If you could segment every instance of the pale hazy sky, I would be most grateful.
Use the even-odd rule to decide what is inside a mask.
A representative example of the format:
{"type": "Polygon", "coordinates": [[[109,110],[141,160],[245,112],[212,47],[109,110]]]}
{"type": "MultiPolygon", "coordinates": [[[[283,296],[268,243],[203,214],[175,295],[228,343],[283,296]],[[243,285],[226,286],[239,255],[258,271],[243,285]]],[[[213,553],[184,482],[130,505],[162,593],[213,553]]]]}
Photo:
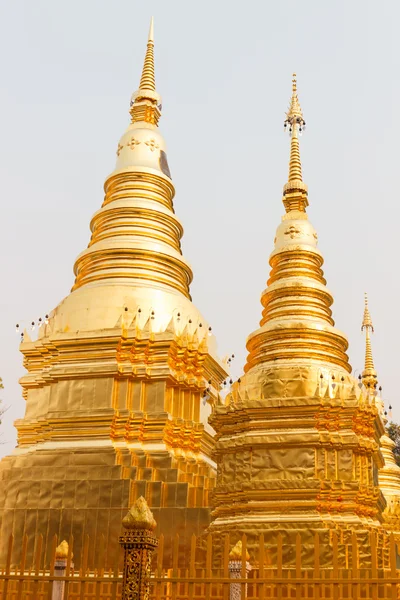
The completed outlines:
{"type": "Polygon", "coordinates": [[[78,253],[88,245],[90,216],[102,205],[104,178],[113,170],[118,139],[127,126],[130,94],[138,87],[150,16],[155,16],[157,88],[163,99],[163,115],[160,126],[169,147],[168,158],[176,190],[175,209],[185,228],[182,250],[194,269],[193,300],[213,326],[221,354],[236,353],[233,375],[238,375],[245,360],[245,337],[256,328],[261,312],[259,299],[269,273],[268,259],[282,212],[281,193],[287,174],[289,139],[283,132],[284,112],[289,101],[292,71],[297,71],[299,94],[308,128],[301,142],[304,181],[309,185],[309,218],[318,232],[328,285],[335,297],[334,314],[337,326],[349,336],[351,363],[357,375],[363,368],[364,339],[360,331],[364,290],[369,292],[371,312],[376,331],[373,340],[374,357],[386,399],[394,405],[394,416],[400,419],[400,399],[396,390],[400,333],[399,294],[400,191],[399,187],[400,135],[400,3],[396,0],[302,0],[139,1],[135,0],[0,0],[0,114],[1,248],[0,374],[4,380],[3,404],[9,407],[1,426],[4,442],[0,454],[9,452],[16,441],[12,422],[25,412],[17,379],[23,372],[14,323],[29,323],[52,309],[67,294],[73,282],[72,265],[78,253]]]}

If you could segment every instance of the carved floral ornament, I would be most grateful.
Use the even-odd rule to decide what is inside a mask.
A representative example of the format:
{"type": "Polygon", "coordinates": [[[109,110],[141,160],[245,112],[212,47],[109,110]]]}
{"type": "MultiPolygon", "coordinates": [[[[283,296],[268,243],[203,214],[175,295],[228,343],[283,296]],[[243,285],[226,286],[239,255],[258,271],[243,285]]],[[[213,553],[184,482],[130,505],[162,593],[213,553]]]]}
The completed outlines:
{"type": "Polygon", "coordinates": [[[154,138],[153,138],[145,142],[145,143],[149,148],[152,152],[156,149],[160,148],[159,147],[159,146],[154,138]]]}
{"type": "MultiPolygon", "coordinates": [[[[124,145],[119,143],[118,145],[117,152],[117,156],[119,156],[124,147],[129,148],[134,151],[136,147],[142,143],[141,141],[133,137],[129,140],[125,146],[124,145]]],[[[160,147],[154,138],[152,138],[148,140],[143,143],[153,152],[160,147]]]]}
{"type": "Polygon", "coordinates": [[[284,235],[286,235],[290,236],[291,239],[294,239],[295,237],[299,237],[303,234],[302,230],[295,226],[295,225],[291,225],[284,231],[284,235]]]}
{"type": "MultiPolygon", "coordinates": [[[[304,234],[303,230],[294,225],[290,225],[284,232],[284,235],[288,235],[292,239],[303,236],[304,234]]],[[[318,238],[318,237],[316,232],[311,233],[317,242],[318,238]]],[[[275,237],[274,243],[276,242],[276,238],[275,237]]]]}
{"type": "Polygon", "coordinates": [[[128,143],[127,146],[128,147],[132,150],[134,150],[136,146],[140,144],[141,142],[135,138],[133,136],[128,143]]]}

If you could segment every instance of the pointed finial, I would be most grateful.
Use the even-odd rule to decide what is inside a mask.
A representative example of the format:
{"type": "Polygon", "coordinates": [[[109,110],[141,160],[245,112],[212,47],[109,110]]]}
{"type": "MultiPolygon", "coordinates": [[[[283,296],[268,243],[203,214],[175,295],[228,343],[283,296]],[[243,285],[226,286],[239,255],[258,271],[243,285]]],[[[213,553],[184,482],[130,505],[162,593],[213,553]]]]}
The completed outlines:
{"type": "Polygon", "coordinates": [[[144,497],[140,496],[124,518],[122,522],[123,526],[127,529],[142,529],[155,530],[156,524],[153,515],[144,497]]]}
{"type": "Polygon", "coordinates": [[[152,16],[150,23],[147,46],[142,73],[138,91],[132,95],[130,112],[132,117],[132,122],[141,121],[157,125],[161,114],[161,98],[156,91],[155,80],[154,53],[154,20],[152,16]]]}
{"type": "Polygon", "coordinates": [[[155,79],[154,56],[154,22],[153,17],[151,19],[149,31],[147,47],[142,74],[139,86],[139,91],[148,90],[155,92],[155,79]]]}
{"type": "MultiPolygon", "coordinates": [[[[242,542],[243,541],[239,540],[229,553],[229,559],[232,560],[237,561],[241,561],[242,559],[243,551],[242,546],[242,542]]],[[[246,548],[246,560],[250,560],[250,556],[246,548]]]]}
{"type": "Polygon", "coordinates": [[[150,22],[149,32],[148,36],[148,40],[149,44],[151,41],[154,45],[154,18],[152,15],[150,22]]]}
{"type": "Polygon", "coordinates": [[[298,99],[297,90],[297,77],[296,73],[293,73],[292,86],[292,95],[288,111],[287,110],[285,123],[289,126],[289,132],[293,134],[298,129],[294,125],[298,126],[300,133],[302,132],[305,126],[305,122],[303,116],[302,110],[298,99]]]}
{"type": "Polygon", "coordinates": [[[297,77],[294,72],[292,82],[292,95],[289,107],[284,124],[285,130],[288,130],[291,137],[291,144],[288,181],[284,187],[284,193],[283,202],[287,212],[294,210],[299,210],[304,212],[308,205],[307,192],[307,187],[302,180],[302,171],[299,146],[298,134],[301,135],[306,125],[297,95],[297,77]]]}
{"type": "Polygon", "coordinates": [[[366,334],[365,366],[362,376],[362,381],[366,387],[376,387],[377,381],[377,373],[374,366],[370,333],[374,331],[371,316],[369,311],[367,294],[365,292],[365,303],[363,319],[361,330],[365,330],[366,334]]]}
{"type": "Polygon", "coordinates": [[[362,325],[361,329],[362,331],[367,328],[370,328],[371,331],[374,332],[372,321],[369,310],[368,303],[368,297],[366,292],[365,295],[365,305],[363,319],[362,325]]]}

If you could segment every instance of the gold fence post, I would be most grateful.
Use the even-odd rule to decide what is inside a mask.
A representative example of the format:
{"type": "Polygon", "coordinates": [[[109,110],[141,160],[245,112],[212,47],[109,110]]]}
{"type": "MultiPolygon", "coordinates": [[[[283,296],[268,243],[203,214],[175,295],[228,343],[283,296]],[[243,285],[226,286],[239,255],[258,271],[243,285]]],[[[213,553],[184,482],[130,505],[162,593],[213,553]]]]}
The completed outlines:
{"type": "MultiPolygon", "coordinates": [[[[57,576],[62,577],[66,575],[67,563],[69,548],[68,544],[64,539],[56,549],[55,555],[54,570],[54,574],[57,576]]],[[[52,600],[64,600],[65,581],[53,581],[52,596],[52,600]]],[[[73,563],[70,564],[71,568],[73,567],[73,563]]]]}
{"type": "Polygon", "coordinates": [[[143,600],[149,597],[150,588],[151,566],[152,555],[154,550],[158,545],[158,540],[154,534],[156,523],[145,499],[140,497],[124,518],[122,523],[125,530],[119,539],[119,542],[124,549],[124,567],[122,593],[121,600],[143,600]]]}
{"type": "MultiPolygon", "coordinates": [[[[242,577],[243,554],[242,541],[240,540],[231,551],[229,555],[229,561],[228,566],[230,579],[237,579],[242,577]]],[[[242,596],[242,583],[230,583],[230,600],[245,600],[242,596]]],[[[245,569],[246,579],[251,569],[250,563],[248,562],[250,557],[246,550],[245,556],[246,560],[245,565],[245,569]]],[[[245,592],[245,598],[247,594],[247,585],[246,583],[245,592]]]]}

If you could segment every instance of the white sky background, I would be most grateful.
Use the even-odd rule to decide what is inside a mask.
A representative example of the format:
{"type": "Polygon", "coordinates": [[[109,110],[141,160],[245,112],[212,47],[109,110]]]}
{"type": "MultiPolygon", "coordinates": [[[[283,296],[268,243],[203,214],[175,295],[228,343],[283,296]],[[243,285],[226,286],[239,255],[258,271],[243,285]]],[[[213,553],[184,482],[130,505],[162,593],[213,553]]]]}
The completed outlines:
{"type": "Polygon", "coordinates": [[[291,93],[291,73],[297,71],[299,95],[308,128],[300,143],[304,181],[309,185],[309,218],[318,232],[328,285],[335,297],[334,314],[337,326],[349,336],[351,364],[358,374],[363,368],[364,342],[360,329],[364,291],[368,291],[375,330],[373,348],[376,366],[387,400],[393,404],[395,418],[400,419],[400,400],[396,391],[400,332],[399,305],[399,159],[400,37],[398,31],[400,8],[399,1],[338,0],[220,1],[55,0],[0,0],[0,144],[1,222],[0,371],[5,387],[2,393],[3,405],[9,408],[3,419],[1,455],[10,452],[16,441],[12,422],[25,412],[18,379],[23,372],[14,323],[29,323],[52,309],[68,293],[73,282],[72,265],[89,240],[89,220],[103,201],[103,182],[114,166],[117,143],[127,125],[130,94],[137,89],[145,50],[150,16],[154,14],[157,89],[163,98],[163,114],[160,126],[168,145],[168,159],[176,188],[175,209],[184,226],[183,252],[194,268],[193,300],[213,326],[221,354],[236,353],[233,375],[239,375],[246,358],[245,341],[262,315],[259,299],[269,273],[268,259],[283,209],[281,195],[288,171],[289,139],[283,132],[284,115],[291,93]]]}

